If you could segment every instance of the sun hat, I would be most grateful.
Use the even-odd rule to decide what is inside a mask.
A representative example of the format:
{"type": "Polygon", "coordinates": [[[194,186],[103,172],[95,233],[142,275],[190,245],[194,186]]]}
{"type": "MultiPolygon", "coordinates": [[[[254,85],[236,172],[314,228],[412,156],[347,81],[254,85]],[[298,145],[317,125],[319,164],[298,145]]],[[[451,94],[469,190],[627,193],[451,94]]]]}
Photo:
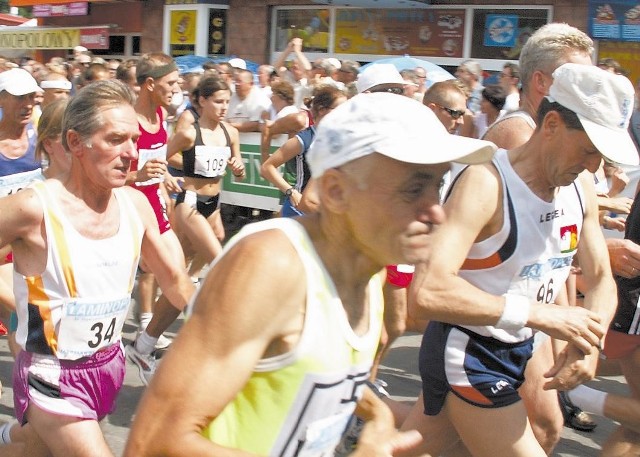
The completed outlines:
{"type": "Polygon", "coordinates": [[[308,153],[307,158],[313,177],[319,177],[328,169],[337,167],[375,152],[402,162],[418,164],[434,164],[450,162],[457,162],[469,164],[484,162],[490,160],[497,147],[491,142],[450,134],[434,114],[432,110],[408,97],[387,93],[368,93],[355,96],[326,115],[318,126],[315,138],[308,153]]]}
{"type": "Polygon", "coordinates": [[[630,165],[638,165],[639,159],[638,152],[628,132],[628,128],[634,105],[634,87],[627,77],[608,72],[595,66],[567,63],[557,68],[553,73],[553,81],[549,91],[549,100],[558,103],[576,114],[594,146],[609,160],[616,163],[630,165]]]}
{"type": "Polygon", "coordinates": [[[29,72],[20,68],[13,68],[11,69],[0,73],[0,91],[4,90],[15,96],[20,96],[32,93],[41,92],[42,89],[38,86],[37,82],[29,72]]]}
{"type": "Polygon", "coordinates": [[[394,65],[390,64],[374,64],[369,66],[364,70],[360,72],[356,81],[356,87],[359,93],[364,92],[376,86],[384,84],[397,84],[402,86],[406,85],[406,83],[394,65]]]}

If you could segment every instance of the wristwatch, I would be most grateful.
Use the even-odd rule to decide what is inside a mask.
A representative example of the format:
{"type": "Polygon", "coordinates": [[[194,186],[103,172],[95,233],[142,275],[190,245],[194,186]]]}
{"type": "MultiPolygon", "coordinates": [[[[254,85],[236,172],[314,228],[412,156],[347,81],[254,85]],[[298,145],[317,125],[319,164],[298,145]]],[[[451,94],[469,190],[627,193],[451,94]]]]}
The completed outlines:
{"type": "Polygon", "coordinates": [[[295,188],[291,187],[287,189],[284,194],[286,195],[284,196],[291,197],[292,193],[294,189],[295,188]]]}

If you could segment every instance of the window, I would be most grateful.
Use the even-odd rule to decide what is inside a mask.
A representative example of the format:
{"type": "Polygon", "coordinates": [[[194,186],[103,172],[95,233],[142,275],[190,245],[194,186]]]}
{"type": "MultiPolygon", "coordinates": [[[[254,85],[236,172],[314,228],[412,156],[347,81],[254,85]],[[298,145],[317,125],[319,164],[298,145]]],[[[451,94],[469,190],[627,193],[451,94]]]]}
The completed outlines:
{"type": "Polygon", "coordinates": [[[329,38],[329,29],[330,11],[327,9],[287,9],[285,10],[277,10],[276,15],[276,31],[275,35],[276,39],[275,48],[276,51],[283,51],[292,38],[298,37],[303,39],[303,52],[328,52],[329,38]]]}
{"type": "Polygon", "coordinates": [[[474,9],[473,16],[473,33],[471,47],[471,58],[478,59],[502,59],[517,60],[522,46],[533,32],[548,22],[549,16],[549,9],[495,9],[474,9]]]}
{"type": "Polygon", "coordinates": [[[138,35],[109,35],[109,49],[92,49],[91,51],[93,55],[109,58],[125,58],[140,55],[140,41],[141,37],[138,35]]]}

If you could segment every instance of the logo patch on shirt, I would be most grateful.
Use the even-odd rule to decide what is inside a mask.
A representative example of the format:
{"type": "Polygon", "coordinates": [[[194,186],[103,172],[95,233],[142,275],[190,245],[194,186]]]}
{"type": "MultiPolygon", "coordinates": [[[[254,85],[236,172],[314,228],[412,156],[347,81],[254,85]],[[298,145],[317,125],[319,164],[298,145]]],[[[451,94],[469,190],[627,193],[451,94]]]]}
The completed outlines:
{"type": "Polygon", "coordinates": [[[577,248],[578,240],[578,229],[576,224],[560,227],[561,249],[561,253],[567,253],[573,251],[577,248]]]}

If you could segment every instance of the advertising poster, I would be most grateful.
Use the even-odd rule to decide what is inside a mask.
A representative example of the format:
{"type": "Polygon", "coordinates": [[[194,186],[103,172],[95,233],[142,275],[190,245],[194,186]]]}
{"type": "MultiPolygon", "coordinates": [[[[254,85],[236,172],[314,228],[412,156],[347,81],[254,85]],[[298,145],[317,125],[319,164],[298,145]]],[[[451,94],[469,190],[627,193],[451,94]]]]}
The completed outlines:
{"type": "Polygon", "coordinates": [[[608,2],[589,0],[589,30],[590,34],[593,38],[623,41],[640,41],[640,1],[620,0],[608,2]]]}
{"type": "Polygon", "coordinates": [[[492,14],[487,15],[484,39],[484,46],[514,47],[515,46],[518,33],[518,16],[514,15],[505,15],[492,14]]]}
{"type": "Polygon", "coordinates": [[[462,51],[465,11],[448,9],[436,10],[394,9],[339,9],[336,13],[336,29],[335,52],[341,54],[405,55],[424,56],[462,57],[462,51]]]}
{"type": "Polygon", "coordinates": [[[171,11],[170,20],[170,55],[173,57],[184,55],[193,54],[195,50],[197,10],[177,10],[171,11]]]}
{"type": "Polygon", "coordinates": [[[633,82],[640,80],[640,43],[628,42],[600,41],[598,48],[598,60],[605,58],[612,58],[618,62],[628,73],[629,79],[633,82]]]}

